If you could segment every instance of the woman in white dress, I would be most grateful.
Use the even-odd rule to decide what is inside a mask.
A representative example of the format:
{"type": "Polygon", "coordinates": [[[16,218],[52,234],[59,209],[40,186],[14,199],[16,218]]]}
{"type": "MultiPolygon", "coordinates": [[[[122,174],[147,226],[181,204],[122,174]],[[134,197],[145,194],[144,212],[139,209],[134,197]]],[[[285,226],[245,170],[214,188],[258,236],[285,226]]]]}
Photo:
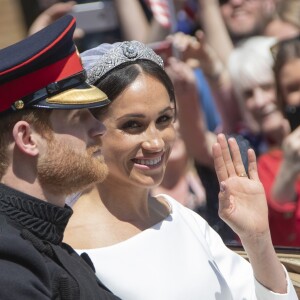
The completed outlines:
{"type": "Polygon", "coordinates": [[[73,206],[74,212],[65,235],[65,240],[81,253],[86,252],[93,261],[97,275],[110,290],[122,299],[154,300],[211,299],[297,299],[295,291],[284,267],[280,264],[273,247],[269,231],[267,206],[263,188],[257,174],[255,153],[250,149],[248,153],[249,168],[245,171],[236,141],[232,138],[228,140],[232,154],[231,157],[225,136],[221,133],[212,149],[217,175],[220,183],[219,204],[219,216],[237,233],[249,257],[250,263],[226,247],[217,233],[197,214],[167,195],[151,196],[150,190],[161,182],[175,136],[174,126],[173,122],[176,116],[175,96],[171,82],[163,69],[163,62],[153,51],[141,43],[134,41],[110,45],[106,44],[84,52],[82,57],[90,82],[100,87],[108,96],[112,102],[107,109],[94,112],[103,122],[107,128],[107,134],[100,140],[101,151],[109,170],[107,179],[82,194],[73,206]]]}

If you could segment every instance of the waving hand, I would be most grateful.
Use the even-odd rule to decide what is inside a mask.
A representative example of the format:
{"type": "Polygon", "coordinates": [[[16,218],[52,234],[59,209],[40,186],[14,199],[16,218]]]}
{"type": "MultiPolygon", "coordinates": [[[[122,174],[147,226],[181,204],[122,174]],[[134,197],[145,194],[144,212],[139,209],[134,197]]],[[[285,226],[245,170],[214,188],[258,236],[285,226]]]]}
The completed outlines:
{"type": "Polygon", "coordinates": [[[263,187],[258,177],[255,153],[252,149],[248,149],[248,170],[246,171],[242,161],[240,151],[237,143],[234,138],[228,138],[228,144],[225,135],[221,134],[217,136],[217,142],[213,147],[213,155],[215,168],[220,185],[219,202],[219,216],[242,238],[257,236],[269,232],[267,203],[263,187]]]}

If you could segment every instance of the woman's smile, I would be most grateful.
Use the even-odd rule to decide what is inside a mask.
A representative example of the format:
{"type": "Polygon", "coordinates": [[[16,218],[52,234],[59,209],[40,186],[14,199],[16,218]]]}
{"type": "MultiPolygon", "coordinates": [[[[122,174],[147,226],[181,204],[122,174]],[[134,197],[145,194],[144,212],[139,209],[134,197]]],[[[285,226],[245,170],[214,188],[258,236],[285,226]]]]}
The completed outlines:
{"type": "Polygon", "coordinates": [[[131,160],[134,162],[135,166],[136,167],[144,169],[155,169],[159,167],[163,164],[164,153],[163,152],[160,156],[148,158],[135,158],[131,160]]]}

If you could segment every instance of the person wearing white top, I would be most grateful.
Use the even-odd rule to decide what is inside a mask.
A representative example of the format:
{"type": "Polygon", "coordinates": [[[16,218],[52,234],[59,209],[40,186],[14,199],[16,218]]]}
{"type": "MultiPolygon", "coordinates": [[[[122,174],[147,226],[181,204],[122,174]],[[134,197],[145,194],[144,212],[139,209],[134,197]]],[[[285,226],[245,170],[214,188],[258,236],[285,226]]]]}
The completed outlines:
{"type": "Polygon", "coordinates": [[[217,233],[198,215],[166,195],[151,196],[150,189],[160,183],[175,139],[174,120],[176,116],[175,96],[173,86],[164,69],[162,60],[149,48],[137,41],[125,42],[109,45],[103,45],[84,52],[81,56],[88,75],[89,82],[94,84],[106,93],[112,102],[107,109],[92,111],[105,125],[108,131],[100,140],[102,154],[109,170],[107,178],[81,195],[73,206],[74,211],[64,239],[80,252],[86,252],[92,258],[98,277],[111,291],[122,299],[164,300],[199,299],[297,299],[297,295],[285,269],[277,258],[270,236],[267,205],[263,187],[257,175],[256,158],[253,149],[248,150],[248,169],[245,170],[235,138],[228,139],[222,134],[218,135],[217,140],[212,149],[216,172],[220,183],[219,204],[219,215],[238,235],[248,255],[250,263],[226,247],[217,233]]]}

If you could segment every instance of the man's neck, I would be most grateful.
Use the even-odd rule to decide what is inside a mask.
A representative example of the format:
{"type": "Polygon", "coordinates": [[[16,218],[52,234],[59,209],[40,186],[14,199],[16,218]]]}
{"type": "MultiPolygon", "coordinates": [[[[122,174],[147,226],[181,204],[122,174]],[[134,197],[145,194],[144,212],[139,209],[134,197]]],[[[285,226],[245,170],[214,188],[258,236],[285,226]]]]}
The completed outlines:
{"type": "Polygon", "coordinates": [[[21,179],[14,176],[10,176],[9,174],[5,174],[1,180],[1,184],[2,183],[12,188],[39,199],[46,202],[56,205],[60,207],[64,207],[65,203],[65,195],[60,195],[54,194],[42,188],[37,179],[33,181],[32,182],[21,179]]]}

